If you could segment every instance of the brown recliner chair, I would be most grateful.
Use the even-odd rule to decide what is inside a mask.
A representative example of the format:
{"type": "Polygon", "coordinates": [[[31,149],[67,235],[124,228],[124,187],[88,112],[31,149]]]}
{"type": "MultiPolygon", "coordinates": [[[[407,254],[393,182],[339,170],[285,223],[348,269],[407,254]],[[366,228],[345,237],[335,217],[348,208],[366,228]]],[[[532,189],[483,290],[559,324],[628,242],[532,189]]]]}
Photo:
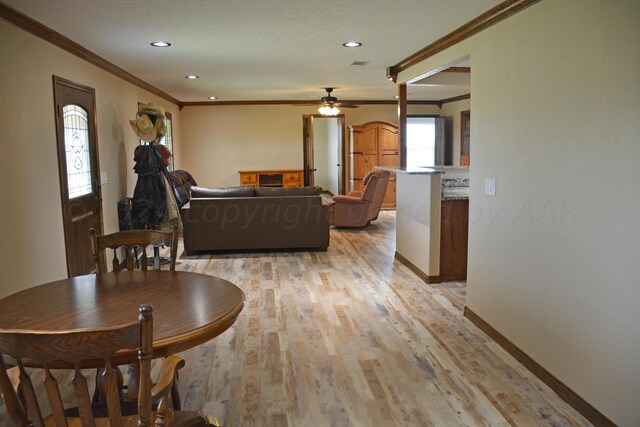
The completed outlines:
{"type": "Polygon", "coordinates": [[[176,170],[171,172],[170,171],[170,175],[172,183],[177,204],[179,209],[190,201],[190,188],[193,186],[197,186],[198,184],[190,173],[184,170],[176,170]]]}
{"type": "Polygon", "coordinates": [[[346,195],[337,195],[333,197],[334,204],[330,212],[330,218],[331,224],[337,227],[362,227],[377,219],[382,203],[389,179],[390,173],[379,169],[374,169],[366,174],[363,180],[364,189],[361,191],[353,191],[346,195]]]}

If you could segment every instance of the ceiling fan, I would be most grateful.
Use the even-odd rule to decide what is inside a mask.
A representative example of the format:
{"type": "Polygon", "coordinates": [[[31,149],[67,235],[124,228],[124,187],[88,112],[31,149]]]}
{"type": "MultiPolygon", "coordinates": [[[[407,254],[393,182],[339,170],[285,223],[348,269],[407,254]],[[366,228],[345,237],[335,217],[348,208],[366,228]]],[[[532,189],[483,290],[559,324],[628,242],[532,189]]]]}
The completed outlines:
{"type": "Polygon", "coordinates": [[[335,89],[328,87],[324,89],[327,93],[327,96],[322,97],[321,100],[322,103],[320,107],[326,106],[330,108],[332,107],[353,108],[358,108],[358,106],[354,104],[343,103],[339,102],[337,98],[331,95],[331,92],[335,89]]]}
{"type": "Polygon", "coordinates": [[[345,103],[339,102],[337,98],[331,95],[331,93],[335,88],[325,88],[327,95],[321,98],[321,102],[319,106],[318,110],[322,115],[333,116],[339,114],[340,110],[338,107],[343,108],[358,108],[358,106],[354,104],[345,103]]]}

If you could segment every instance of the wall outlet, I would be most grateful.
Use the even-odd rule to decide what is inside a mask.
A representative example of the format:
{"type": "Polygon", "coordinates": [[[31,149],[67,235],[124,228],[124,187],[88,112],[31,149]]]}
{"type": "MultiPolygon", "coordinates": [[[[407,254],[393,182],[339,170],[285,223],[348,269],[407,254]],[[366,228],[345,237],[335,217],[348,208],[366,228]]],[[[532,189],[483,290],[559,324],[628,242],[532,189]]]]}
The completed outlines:
{"type": "Polygon", "coordinates": [[[108,182],[108,172],[105,171],[100,173],[100,177],[101,185],[107,184],[108,182]]]}
{"type": "Polygon", "coordinates": [[[484,191],[486,195],[495,196],[496,194],[496,179],[492,178],[485,178],[485,180],[484,191]]]}

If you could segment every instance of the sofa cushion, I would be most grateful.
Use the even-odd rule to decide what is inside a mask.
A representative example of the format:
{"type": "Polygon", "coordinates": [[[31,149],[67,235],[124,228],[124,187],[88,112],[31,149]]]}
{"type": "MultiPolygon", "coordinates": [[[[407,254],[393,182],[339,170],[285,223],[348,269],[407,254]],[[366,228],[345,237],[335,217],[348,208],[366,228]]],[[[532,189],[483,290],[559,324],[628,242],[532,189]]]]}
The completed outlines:
{"type": "Polygon", "coordinates": [[[242,197],[254,197],[256,193],[255,187],[251,186],[227,187],[223,187],[215,188],[209,187],[191,186],[191,198],[219,198],[242,197]]]}
{"type": "Polygon", "coordinates": [[[307,196],[317,196],[321,194],[321,188],[316,186],[312,187],[260,187],[256,189],[256,196],[261,197],[284,197],[307,196]]]}

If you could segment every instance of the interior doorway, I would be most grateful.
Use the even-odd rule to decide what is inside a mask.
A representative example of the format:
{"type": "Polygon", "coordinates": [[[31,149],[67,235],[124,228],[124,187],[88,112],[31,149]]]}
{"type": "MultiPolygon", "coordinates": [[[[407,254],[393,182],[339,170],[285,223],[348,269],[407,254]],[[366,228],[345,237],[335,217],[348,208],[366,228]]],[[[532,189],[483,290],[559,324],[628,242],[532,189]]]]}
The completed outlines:
{"type": "Polygon", "coordinates": [[[95,90],[55,76],[53,77],[59,171],[68,276],[72,277],[92,273],[94,266],[89,231],[90,227],[96,228],[98,234],[102,234],[102,204],[96,135],[95,98],[95,90]]]}
{"type": "Polygon", "coordinates": [[[345,130],[343,114],[331,117],[320,115],[303,115],[303,122],[304,186],[319,186],[325,191],[334,195],[339,194],[344,194],[345,183],[344,166],[344,136],[345,130]]]}
{"type": "Polygon", "coordinates": [[[466,110],[461,112],[460,127],[461,131],[460,142],[460,166],[470,166],[470,110],[466,110]]]}

